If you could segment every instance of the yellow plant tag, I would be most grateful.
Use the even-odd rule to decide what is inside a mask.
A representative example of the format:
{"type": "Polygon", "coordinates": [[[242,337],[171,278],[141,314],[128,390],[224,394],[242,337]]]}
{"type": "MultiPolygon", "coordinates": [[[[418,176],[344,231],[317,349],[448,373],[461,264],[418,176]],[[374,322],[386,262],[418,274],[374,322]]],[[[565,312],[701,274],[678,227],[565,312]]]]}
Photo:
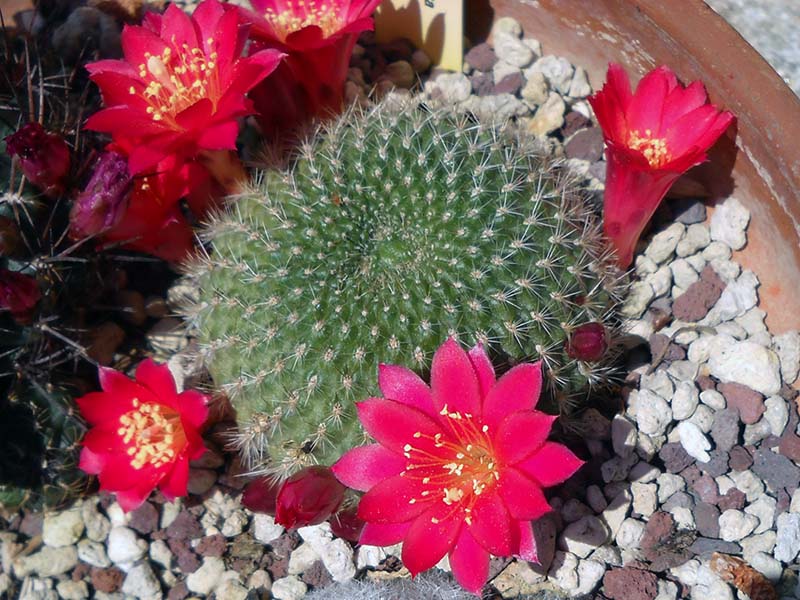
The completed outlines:
{"type": "Polygon", "coordinates": [[[463,54],[464,20],[464,0],[384,0],[375,13],[375,25],[376,37],[379,42],[389,42],[398,38],[407,38],[428,54],[434,64],[448,70],[461,71],[463,54]]]}

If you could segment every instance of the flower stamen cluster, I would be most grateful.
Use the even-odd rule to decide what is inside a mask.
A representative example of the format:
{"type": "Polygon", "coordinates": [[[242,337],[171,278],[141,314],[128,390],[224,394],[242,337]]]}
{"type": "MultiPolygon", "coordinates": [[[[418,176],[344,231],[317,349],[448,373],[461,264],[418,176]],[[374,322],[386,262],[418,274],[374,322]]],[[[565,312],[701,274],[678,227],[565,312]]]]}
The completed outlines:
{"type": "Polygon", "coordinates": [[[662,138],[653,137],[653,132],[649,129],[645,129],[645,136],[641,136],[638,130],[631,131],[628,140],[628,146],[632,149],[641,152],[652,168],[658,168],[662,167],[669,162],[672,158],[668,148],[666,140],[662,138]]]}
{"type": "Polygon", "coordinates": [[[322,30],[324,37],[329,37],[343,27],[344,21],[340,12],[342,5],[326,0],[320,5],[314,0],[300,0],[296,2],[292,0],[288,0],[281,11],[269,6],[264,13],[264,17],[271,25],[275,34],[281,41],[285,41],[290,34],[309,26],[317,26],[322,30]]]}
{"type": "Polygon", "coordinates": [[[139,470],[148,465],[159,468],[173,461],[176,455],[176,448],[181,448],[185,443],[185,435],[180,424],[180,414],[160,404],[142,404],[138,399],[134,398],[132,403],[135,409],[125,414],[119,419],[121,426],[116,433],[122,437],[125,444],[132,444],[127,450],[127,454],[132,457],[131,466],[135,469],[139,470]]]}

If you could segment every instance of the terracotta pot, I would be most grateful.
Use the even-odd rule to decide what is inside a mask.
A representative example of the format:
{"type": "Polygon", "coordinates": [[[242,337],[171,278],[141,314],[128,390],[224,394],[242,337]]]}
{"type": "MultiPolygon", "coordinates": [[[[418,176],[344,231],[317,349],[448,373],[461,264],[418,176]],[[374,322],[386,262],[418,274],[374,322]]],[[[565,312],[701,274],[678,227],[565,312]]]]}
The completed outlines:
{"type": "Polygon", "coordinates": [[[540,40],[546,53],[564,56],[587,70],[595,88],[603,83],[608,61],[621,62],[634,80],[657,65],[668,64],[685,83],[697,79],[704,81],[712,102],[737,114],[737,127],[712,150],[710,162],[693,170],[690,175],[703,184],[711,203],[732,193],[752,212],[747,247],[733,257],[745,268],[753,270],[761,280],[760,306],[768,312],[767,322],[773,334],[800,327],[800,144],[800,101],[760,55],[702,0],[684,0],[680,3],[649,0],[468,0],[468,35],[473,42],[486,38],[493,19],[511,15],[522,24],[525,34],[540,40]]]}

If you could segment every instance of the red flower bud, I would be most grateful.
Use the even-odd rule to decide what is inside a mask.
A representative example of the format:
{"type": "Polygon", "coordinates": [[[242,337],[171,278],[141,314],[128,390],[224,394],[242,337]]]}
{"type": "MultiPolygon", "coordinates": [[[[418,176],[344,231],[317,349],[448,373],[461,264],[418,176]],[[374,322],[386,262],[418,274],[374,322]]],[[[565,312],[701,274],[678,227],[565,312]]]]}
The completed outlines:
{"type": "Polygon", "coordinates": [[[358,542],[362,531],[366,522],[358,517],[356,508],[349,509],[340,511],[330,518],[330,524],[333,534],[340,538],[356,543],[358,542]]]}
{"type": "Polygon", "coordinates": [[[64,191],[65,181],[70,171],[70,150],[66,143],[61,136],[46,132],[39,123],[33,122],[27,124],[16,132],[4,138],[7,146],[7,153],[11,156],[17,156],[22,170],[29,181],[49,196],[56,196],[64,191]]]}
{"type": "Polygon", "coordinates": [[[14,220],[6,217],[0,216],[0,256],[9,256],[13,255],[19,244],[20,240],[20,235],[18,227],[14,220]]]}
{"type": "Polygon", "coordinates": [[[125,211],[127,198],[133,186],[133,180],[128,171],[127,159],[114,152],[106,152],[99,160],[91,178],[84,191],[75,199],[70,214],[70,237],[76,240],[95,235],[116,225],[120,220],[125,211]]]}
{"type": "Polygon", "coordinates": [[[566,344],[566,351],[569,357],[580,361],[591,362],[600,360],[604,355],[608,348],[608,335],[602,323],[593,322],[578,326],[571,334],[566,344]]]}
{"type": "Polygon", "coordinates": [[[16,272],[5,269],[0,269],[0,311],[9,311],[16,320],[22,323],[29,322],[32,311],[40,299],[41,294],[36,280],[32,277],[16,272]]]}
{"type": "Polygon", "coordinates": [[[288,479],[282,486],[277,497],[275,521],[287,528],[292,528],[320,524],[329,518],[340,506],[344,496],[345,488],[336,478],[330,468],[322,466],[311,466],[303,469],[288,479]]]}
{"type": "Polygon", "coordinates": [[[242,495],[241,502],[245,507],[254,512],[275,515],[277,496],[280,489],[280,485],[276,483],[270,478],[266,477],[251,481],[245,488],[242,495]]]}

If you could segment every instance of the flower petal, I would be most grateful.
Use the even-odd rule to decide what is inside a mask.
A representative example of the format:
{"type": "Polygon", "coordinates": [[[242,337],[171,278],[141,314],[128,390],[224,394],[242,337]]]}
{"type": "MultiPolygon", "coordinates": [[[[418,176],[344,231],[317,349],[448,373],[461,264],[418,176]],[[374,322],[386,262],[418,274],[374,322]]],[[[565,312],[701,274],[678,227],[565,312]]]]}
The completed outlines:
{"type": "Polygon", "coordinates": [[[478,379],[481,397],[485,399],[495,382],[495,374],[493,366],[487,354],[483,344],[477,344],[469,351],[468,356],[474,370],[478,379]]]}
{"type": "Polygon", "coordinates": [[[414,438],[414,433],[420,433],[431,438],[440,431],[440,427],[429,417],[420,411],[392,400],[373,398],[363,402],[356,403],[359,418],[366,431],[381,444],[387,448],[399,454],[403,454],[405,446],[410,443],[416,447],[421,445],[424,440],[414,438]]]}
{"type": "Polygon", "coordinates": [[[125,413],[133,408],[133,399],[135,398],[143,403],[147,402],[158,403],[157,399],[149,389],[138,384],[122,373],[113,369],[106,367],[100,367],[98,371],[98,376],[100,384],[104,392],[113,395],[113,402],[126,405],[125,413]]]}
{"type": "Polygon", "coordinates": [[[104,454],[95,453],[89,447],[83,447],[80,454],[79,465],[80,469],[89,474],[97,475],[104,469],[106,462],[104,454]]]}
{"type": "Polygon", "coordinates": [[[135,374],[137,383],[150,389],[159,400],[161,404],[167,404],[167,401],[174,400],[168,404],[173,407],[175,397],[177,394],[174,378],[170,370],[166,364],[160,364],[149,358],[139,363],[135,374]]]}
{"type": "Polygon", "coordinates": [[[510,556],[519,548],[519,532],[505,505],[499,495],[494,490],[478,497],[471,511],[471,521],[469,528],[476,541],[490,553],[496,556],[510,556]]]}
{"type": "Polygon", "coordinates": [[[536,539],[533,530],[533,524],[528,521],[517,521],[519,532],[519,548],[518,553],[514,555],[524,560],[531,562],[539,563],[536,539]]]}
{"type": "Polygon", "coordinates": [[[434,406],[437,412],[441,411],[446,407],[448,412],[468,413],[476,416],[480,415],[481,405],[481,398],[477,375],[467,354],[454,339],[450,338],[437,350],[433,358],[431,370],[431,384],[434,406]]]}
{"type": "Polygon", "coordinates": [[[360,491],[367,491],[373,487],[381,481],[397,475],[405,469],[407,462],[402,456],[390,451],[378,444],[355,447],[343,455],[331,468],[339,481],[351,488],[360,491]]]}
{"type": "Polygon", "coordinates": [[[667,94],[676,86],[676,78],[673,72],[665,67],[660,67],[651,71],[639,82],[627,113],[628,129],[638,131],[641,136],[649,135],[659,137],[662,133],[661,128],[664,104],[667,94]],[[645,134],[648,129],[652,134],[645,134]]]}
{"type": "Polygon", "coordinates": [[[540,395],[542,385],[541,362],[518,364],[502,376],[491,389],[483,404],[483,422],[492,430],[496,429],[500,423],[509,413],[525,410],[534,410],[540,395]]]}
{"type": "Polygon", "coordinates": [[[402,560],[413,576],[433,567],[452,549],[457,539],[463,524],[463,513],[458,510],[453,510],[442,503],[436,503],[431,509],[421,515],[413,521],[403,541],[402,560]],[[450,511],[443,515],[443,510],[450,511]]]}
{"type": "Polygon", "coordinates": [[[685,88],[677,85],[666,98],[662,118],[662,124],[664,128],[669,128],[673,122],[685,114],[703,105],[707,102],[707,95],[702,82],[698,80],[693,82],[685,88]]]}
{"type": "Polygon", "coordinates": [[[160,482],[159,487],[166,498],[171,501],[178,497],[187,496],[187,491],[189,475],[189,463],[187,457],[183,456],[176,460],[169,474],[160,482]]]}
{"type": "Polygon", "coordinates": [[[136,487],[125,490],[115,492],[116,499],[123,511],[128,512],[135,510],[141,506],[153,491],[153,487],[136,487]]]}
{"type": "Polygon", "coordinates": [[[420,493],[425,489],[420,480],[404,476],[397,475],[375,485],[361,498],[358,509],[358,517],[367,522],[388,523],[401,523],[413,519],[430,507],[433,499],[425,499],[420,493]]]}
{"type": "Polygon", "coordinates": [[[543,445],[551,429],[552,425],[557,417],[533,410],[514,412],[507,416],[498,427],[494,436],[494,442],[497,455],[501,462],[505,464],[513,464],[522,460],[533,453],[543,445]]]}
{"type": "Polygon", "coordinates": [[[500,479],[497,484],[500,495],[512,518],[519,520],[528,521],[537,519],[551,510],[540,485],[512,467],[506,467],[502,472],[500,479]]]}
{"type": "Polygon", "coordinates": [[[411,526],[412,521],[401,523],[367,523],[363,529],[358,542],[363,545],[382,546],[387,546],[396,544],[402,541],[411,526]]]}
{"type": "Polygon", "coordinates": [[[460,585],[473,594],[479,595],[488,578],[489,562],[489,553],[479,544],[475,540],[468,528],[463,527],[449,558],[450,565],[454,576],[460,585]]]}
{"type": "Polygon", "coordinates": [[[91,392],[77,399],[76,400],[82,416],[89,424],[96,425],[110,421],[117,421],[121,415],[133,408],[132,403],[124,398],[117,399],[106,392],[91,392]]]}
{"type": "Polygon", "coordinates": [[[198,429],[204,425],[208,417],[209,410],[208,405],[209,397],[195,390],[186,390],[177,396],[177,406],[183,421],[198,429]]]}
{"type": "Polygon", "coordinates": [[[584,463],[565,446],[554,442],[546,442],[539,450],[514,466],[537,481],[544,487],[550,487],[564,482],[576,472],[584,463]]]}
{"type": "Polygon", "coordinates": [[[395,365],[380,364],[378,371],[378,381],[380,389],[386,399],[392,400],[417,409],[436,419],[436,412],[434,408],[431,390],[417,374],[403,366],[395,365]]]}

